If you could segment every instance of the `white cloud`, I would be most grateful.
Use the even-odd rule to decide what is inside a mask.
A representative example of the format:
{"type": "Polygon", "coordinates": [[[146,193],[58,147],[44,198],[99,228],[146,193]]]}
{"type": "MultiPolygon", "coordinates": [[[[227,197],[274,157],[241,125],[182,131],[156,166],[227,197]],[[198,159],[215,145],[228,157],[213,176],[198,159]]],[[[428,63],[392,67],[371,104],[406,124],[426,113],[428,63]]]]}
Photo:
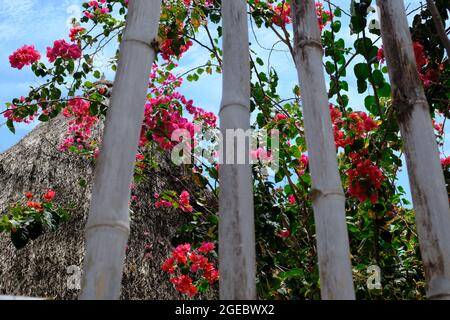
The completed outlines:
{"type": "Polygon", "coordinates": [[[21,36],[28,31],[24,28],[21,27],[31,18],[34,11],[33,6],[33,0],[19,0],[13,1],[1,0],[0,5],[0,40],[8,40],[13,39],[21,36]]]}

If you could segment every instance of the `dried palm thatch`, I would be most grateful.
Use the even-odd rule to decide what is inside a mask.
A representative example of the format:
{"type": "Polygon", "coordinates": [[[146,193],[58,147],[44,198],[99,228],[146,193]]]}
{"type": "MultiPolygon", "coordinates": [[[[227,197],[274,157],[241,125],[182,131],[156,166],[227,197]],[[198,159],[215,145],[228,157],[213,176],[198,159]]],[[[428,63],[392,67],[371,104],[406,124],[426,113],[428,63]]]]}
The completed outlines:
{"type": "MultiPolygon", "coordinates": [[[[57,194],[55,201],[58,205],[66,207],[73,205],[77,208],[72,213],[70,221],[62,224],[56,232],[47,232],[20,250],[16,250],[7,234],[0,234],[0,295],[15,295],[56,299],[76,299],[80,291],[68,289],[68,266],[81,266],[84,252],[84,228],[88,210],[94,165],[94,161],[58,151],[57,145],[67,131],[67,121],[62,117],[57,117],[49,122],[38,126],[19,143],[0,155],[0,214],[5,213],[10,205],[22,197],[25,192],[30,191],[37,194],[41,194],[49,189],[55,190],[57,194]],[[88,182],[86,187],[80,186],[80,179],[88,182]]],[[[122,299],[178,299],[182,298],[174,289],[161,269],[162,264],[172,248],[171,239],[177,229],[184,223],[186,218],[178,213],[155,209],[149,200],[155,192],[164,189],[176,190],[183,187],[179,182],[189,180],[180,167],[173,168],[167,155],[155,152],[153,156],[158,159],[161,168],[138,186],[137,196],[142,199],[140,208],[132,214],[131,233],[128,247],[123,282],[122,299]]],[[[100,137],[102,129],[97,128],[94,136],[100,137]]]]}

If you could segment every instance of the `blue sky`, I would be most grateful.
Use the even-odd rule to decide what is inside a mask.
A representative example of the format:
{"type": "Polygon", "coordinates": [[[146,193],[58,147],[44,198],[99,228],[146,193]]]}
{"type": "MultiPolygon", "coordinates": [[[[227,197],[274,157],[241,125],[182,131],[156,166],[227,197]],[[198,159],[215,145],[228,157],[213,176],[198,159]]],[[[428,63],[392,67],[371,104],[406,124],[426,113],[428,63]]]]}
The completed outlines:
{"type": "MultiPolygon", "coordinates": [[[[26,94],[30,84],[37,85],[36,79],[28,67],[20,70],[10,68],[8,57],[13,51],[25,44],[34,44],[45,59],[46,46],[51,46],[54,40],[63,38],[67,39],[68,31],[68,22],[71,16],[80,14],[79,5],[84,1],[78,0],[0,0],[0,109],[13,98],[26,94]]],[[[221,79],[218,74],[201,78],[198,82],[190,83],[186,82],[183,86],[182,91],[187,97],[194,100],[196,105],[217,113],[221,97],[221,79]]],[[[287,98],[291,97],[292,89],[297,82],[296,70],[291,58],[286,52],[274,52],[271,57],[271,65],[277,69],[280,77],[280,94],[287,98]]],[[[0,116],[0,153],[16,143],[36,125],[17,125],[15,135],[11,134],[4,124],[4,119],[0,116]]],[[[204,62],[205,51],[197,46],[191,49],[181,61],[179,71],[180,73],[204,62]]],[[[365,96],[358,95],[354,81],[349,81],[350,88],[349,97],[354,109],[363,109],[363,100],[365,96]]],[[[273,33],[262,30],[256,30],[257,37],[262,46],[269,47],[276,41],[273,33]]],[[[348,34],[348,22],[344,17],[342,34],[348,46],[356,39],[348,34]]],[[[333,2],[348,11],[350,0],[338,0],[333,2]]],[[[404,171],[400,175],[401,185],[407,185],[407,178],[404,171]]],[[[417,6],[420,1],[416,0],[407,0],[406,5],[410,4],[411,8],[417,6]]],[[[267,58],[268,52],[255,46],[258,53],[267,58]]],[[[112,79],[113,75],[111,72],[106,72],[107,77],[112,79]]],[[[255,42],[254,36],[250,33],[251,42],[255,42]]],[[[115,48],[108,48],[109,52],[115,48]]]]}

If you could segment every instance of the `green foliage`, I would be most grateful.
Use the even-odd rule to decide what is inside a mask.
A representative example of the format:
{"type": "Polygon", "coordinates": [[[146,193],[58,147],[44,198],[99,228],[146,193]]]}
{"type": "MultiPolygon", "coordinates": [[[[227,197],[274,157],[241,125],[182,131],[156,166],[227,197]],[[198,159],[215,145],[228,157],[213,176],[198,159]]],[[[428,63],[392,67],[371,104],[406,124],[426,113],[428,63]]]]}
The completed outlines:
{"type": "Polygon", "coordinates": [[[28,201],[27,204],[18,203],[11,207],[6,214],[2,214],[0,222],[0,232],[10,233],[12,243],[19,250],[26,246],[30,240],[35,240],[46,231],[54,231],[62,223],[68,220],[70,218],[68,211],[62,208],[58,207],[51,201],[37,202],[28,201]]]}

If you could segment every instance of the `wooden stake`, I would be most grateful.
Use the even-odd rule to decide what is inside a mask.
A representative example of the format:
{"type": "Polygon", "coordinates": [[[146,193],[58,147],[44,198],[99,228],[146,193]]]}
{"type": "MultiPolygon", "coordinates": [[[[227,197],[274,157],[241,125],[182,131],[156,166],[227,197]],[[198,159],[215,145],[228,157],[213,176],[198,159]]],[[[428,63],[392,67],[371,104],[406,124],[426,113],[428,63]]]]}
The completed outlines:
{"type": "Polygon", "coordinates": [[[295,45],[295,61],[302,93],[303,111],[306,137],[312,180],[312,197],[316,228],[318,256],[322,299],[326,300],[337,299],[355,299],[352,277],[350,254],[345,212],[345,199],[338,170],[336,150],[322,64],[323,51],[314,0],[291,0],[292,9],[295,45]]]}
{"type": "Polygon", "coordinates": [[[110,107],[108,111],[102,148],[99,161],[97,165],[90,209],[86,232],[86,254],[84,260],[84,271],[80,299],[119,299],[121,290],[121,283],[125,253],[129,232],[129,215],[130,185],[132,180],[139,136],[144,115],[144,110],[149,77],[152,64],[155,58],[155,50],[153,46],[158,30],[161,4],[161,0],[134,0],[129,3],[126,29],[120,47],[119,63],[114,84],[110,107]]]}
{"type": "Polygon", "coordinates": [[[438,9],[434,1],[432,0],[427,0],[427,7],[431,14],[436,30],[437,33],[447,53],[447,57],[450,58],[450,40],[447,35],[443,21],[438,9]]]}
{"type": "Polygon", "coordinates": [[[381,16],[381,28],[384,47],[392,89],[392,93],[403,140],[415,212],[421,251],[427,284],[427,296],[431,299],[450,299],[450,217],[449,202],[447,194],[437,145],[432,124],[429,107],[417,69],[413,47],[404,4],[402,0],[377,0],[381,16]]]}
{"type": "MultiPolygon", "coordinates": [[[[252,173],[251,164],[220,164],[220,195],[219,206],[220,210],[219,235],[220,299],[256,299],[255,270],[255,247],[252,173]]],[[[250,72],[248,26],[246,0],[222,0],[223,29],[223,95],[220,113],[221,128],[224,135],[224,147],[227,143],[226,129],[242,129],[246,132],[250,127],[250,72]]],[[[236,144],[232,143],[235,153],[245,153],[248,161],[248,150],[236,148],[236,144]]],[[[225,154],[231,150],[224,150],[225,154]]]]}

